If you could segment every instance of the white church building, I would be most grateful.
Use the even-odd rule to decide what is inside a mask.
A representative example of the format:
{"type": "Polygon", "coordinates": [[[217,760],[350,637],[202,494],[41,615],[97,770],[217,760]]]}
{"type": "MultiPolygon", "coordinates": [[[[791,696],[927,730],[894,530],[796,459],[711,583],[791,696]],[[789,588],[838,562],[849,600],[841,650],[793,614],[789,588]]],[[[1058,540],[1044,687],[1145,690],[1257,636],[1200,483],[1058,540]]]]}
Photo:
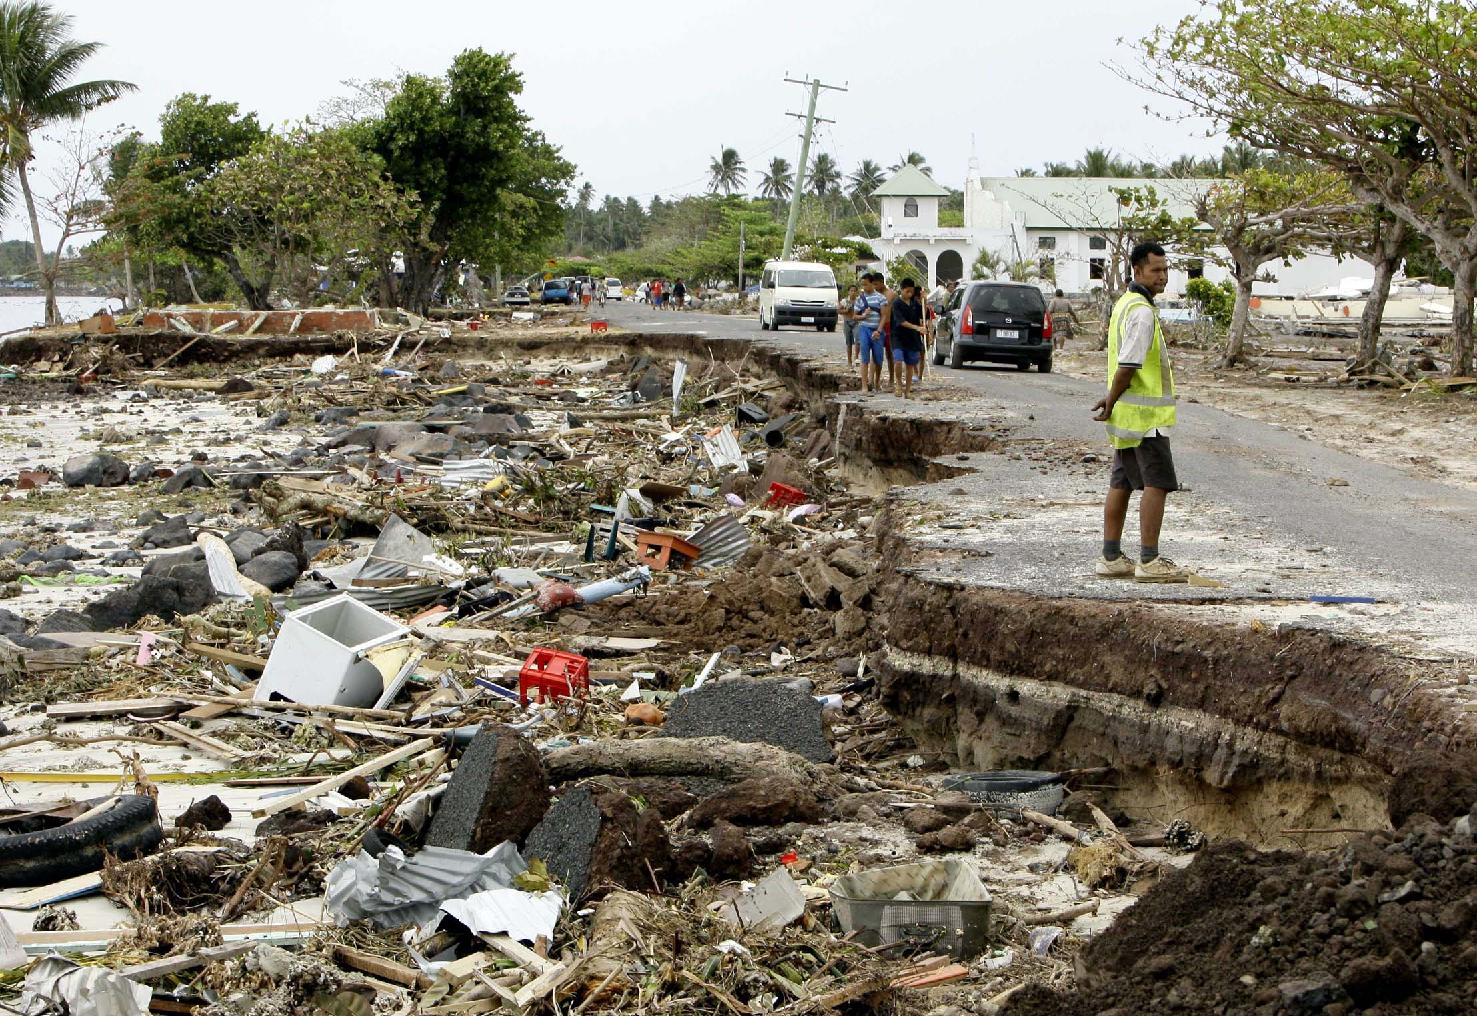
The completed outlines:
{"type": "MultiPolygon", "coordinates": [[[[885,263],[904,256],[914,263],[930,289],[944,280],[969,278],[972,265],[982,250],[992,251],[1004,265],[1023,261],[1037,265],[1043,287],[1051,288],[1050,278],[1068,294],[1084,294],[1101,287],[1103,274],[1111,269],[1111,244],[1119,233],[1122,210],[1113,188],[1152,186],[1173,217],[1192,215],[1194,199],[1221,181],[1210,179],[1147,179],[1062,177],[980,177],[972,159],[963,190],[963,227],[939,226],[940,202],[951,193],[915,166],[904,166],[873,193],[880,202],[880,237],[866,240],[885,263]]],[[[1290,297],[1338,288],[1347,277],[1372,274],[1362,262],[1315,253],[1286,265],[1275,261],[1262,269],[1277,281],[1255,283],[1255,294],[1290,297]]],[[[1214,282],[1229,277],[1229,272],[1215,262],[1189,262],[1172,269],[1167,292],[1181,295],[1189,278],[1202,275],[1214,282]]]]}

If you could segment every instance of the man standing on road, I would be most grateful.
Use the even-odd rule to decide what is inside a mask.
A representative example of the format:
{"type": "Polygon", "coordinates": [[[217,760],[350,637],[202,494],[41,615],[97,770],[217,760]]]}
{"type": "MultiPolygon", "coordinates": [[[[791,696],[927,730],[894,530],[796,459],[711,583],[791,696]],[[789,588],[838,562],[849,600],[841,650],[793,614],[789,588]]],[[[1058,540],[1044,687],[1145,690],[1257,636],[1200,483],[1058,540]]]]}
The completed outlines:
{"type": "Polygon", "coordinates": [[[1108,326],[1108,393],[1094,407],[1094,419],[1104,423],[1115,451],[1105,509],[1102,553],[1095,570],[1098,576],[1164,583],[1189,581],[1186,572],[1158,553],[1166,496],[1179,488],[1172,459],[1168,431],[1176,422],[1175,391],[1169,355],[1153,300],[1167,286],[1168,270],[1164,247],[1149,241],[1136,245],[1129,256],[1134,280],[1113,307],[1108,326]],[[1121,544],[1131,493],[1140,490],[1140,561],[1136,564],[1122,553],[1121,544]]]}
{"type": "Polygon", "coordinates": [[[884,346],[879,327],[886,298],[879,290],[881,283],[874,272],[861,278],[862,290],[852,309],[857,321],[856,333],[863,393],[880,389],[881,367],[884,355],[884,346]]]}
{"type": "Polygon", "coordinates": [[[1047,310],[1051,317],[1053,329],[1053,343],[1056,350],[1064,349],[1067,340],[1074,337],[1073,325],[1081,324],[1076,317],[1072,303],[1064,297],[1063,290],[1058,288],[1048,305],[1047,310]]]}
{"type": "Polygon", "coordinates": [[[677,278],[674,283],[672,293],[673,305],[674,309],[680,311],[685,308],[686,300],[686,288],[681,278],[677,278]]]}
{"type": "Polygon", "coordinates": [[[899,296],[891,305],[889,318],[892,326],[893,355],[901,374],[901,393],[903,398],[910,398],[914,371],[921,361],[926,331],[924,308],[913,279],[902,279],[899,288],[899,296]]]}
{"type": "Polygon", "coordinates": [[[848,369],[854,368],[856,360],[856,335],[857,319],[852,309],[859,295],[859,287],[854,285],[849,287],[839,310],[839,315],[841,319],[847,358],[848,369]]]}

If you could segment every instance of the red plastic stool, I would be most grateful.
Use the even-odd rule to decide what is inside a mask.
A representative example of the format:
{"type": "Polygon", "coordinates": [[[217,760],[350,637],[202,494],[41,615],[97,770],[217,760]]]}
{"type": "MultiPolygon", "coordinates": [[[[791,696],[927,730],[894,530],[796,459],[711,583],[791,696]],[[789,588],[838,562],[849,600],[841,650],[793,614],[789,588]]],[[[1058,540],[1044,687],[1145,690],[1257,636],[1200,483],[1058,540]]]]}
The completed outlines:
{"type": "Polygon", "coordinates": [[[772,482],[768,494],[767,503],[776,507],[781,507],[797,506],[804,503],[807,496],[804,491],[792,486],[777,482],[772,482]]]}
{"type": "Polygon", "coordinates": [[[589,323],[589,332],[592,334],[603,334],[608,332],[608,322],[604,320],[596,320],[589,323]]]}
{"type": "Polygon", "coordinates": [[[519,672],[519,703],[526,706],[530,700],[529,690],[535,691],[535,697],[540,703],[562,697],[589,697],[589,661],[586,657],[550,649],[537,649],[529,654],[519,672]]]}

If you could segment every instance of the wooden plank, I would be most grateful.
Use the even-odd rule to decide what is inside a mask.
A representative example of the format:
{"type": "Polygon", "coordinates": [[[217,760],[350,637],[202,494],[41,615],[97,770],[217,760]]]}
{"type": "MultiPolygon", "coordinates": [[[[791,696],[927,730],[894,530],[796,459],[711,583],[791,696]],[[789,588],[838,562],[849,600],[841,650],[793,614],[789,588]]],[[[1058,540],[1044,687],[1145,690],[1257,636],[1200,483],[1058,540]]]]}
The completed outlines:
{"type": "Polygon", "coordinates": [[[149,698],[70,703],[54,703],[47,706],[46,713],[47,718],[61,720],[99,718],[155,712],[174,712],[189,703],[174,698],[157,697],[149,698]]]}
{"type": "Polygon", "coordinates": [[[328,778],[309,788],[253,810],[252,817],[263,818],[287,810],[346,784],[357,777],[371,775],[420,753],[434,749],[436,740],[424,737],[344,772],[328,778]]]}
{"type": "Polygon", "coordinates": [[[918,989],[956,982],[969,976],[969,968],[959,964],[951,964],[934,970],[899,977],[890,982],[890,987],[918,989]]]}
{"type": "Polygon", "coordinates": [[[334,945],[333,957],[340,965],[369,974],[398,985],[423,989],[429,988],[432,982],[430,977],[420,971],[345,945],[334,945]]]}
{"type": "Polygon", "coordinates": [[[219,662],[231,664],[243,669],[263,671],[267,663],[266,658],[193,642],[187,642],[182,645],[185,650],[219,662]]]}
{"type": "Polygon", "coordinates": [[[238,762],[250,757],[252,753],[237,748],[216,738],[189,729],[180,724],[168,721],[157,721],[149,726],[163,731],[178,740],[199,750],[230,762],[238,762]]]}
{"type": "Polygon", "coordinates": [[[243,334],[247,336],[255,334],[260,327],[267,319],[268,313],[264,311],[259,313],[253,322],[243,334]]]}
{"type": "Polygon", "coordinates": [[[256,943],[249,941],[240,941],[218,946],[204,947],[197,953],[179,955],[133,965],[119,970],[120,974],[137,981],[145,981],[196,968],[209,963],[239,955],[255,948],[256,943]]]}
{"type": "Polygon", "coordinates": [[[48,884],[24,889],[10,889],[0,892],[0,909],[31,910],[50,904],[89,895],[101,889],[101,872],[83,874],[48,884]]]}
{"type": "Polygon", "coordinates": [[[521,943],[505,935],[481,934],[479,937],[490,946],[536,974],[544,974],[550,967],[559,965],[536,953],[521,943]]]}
{"type": "MultiPolygon", "coordinates": [[[[54,950],[81,952],[102,950],[120,938],[135,933],[132,928],[113,928],[69,931],[17,932],[17,939],[28,954],[35,955],[54,950]]],[[[335,927],[332,923],[316,922],[297,922],[289,924],[252,924],[222,925],[219,929],[224,942],[255,941],[275,941],[286,942],[299,941],[335,927]]]]}

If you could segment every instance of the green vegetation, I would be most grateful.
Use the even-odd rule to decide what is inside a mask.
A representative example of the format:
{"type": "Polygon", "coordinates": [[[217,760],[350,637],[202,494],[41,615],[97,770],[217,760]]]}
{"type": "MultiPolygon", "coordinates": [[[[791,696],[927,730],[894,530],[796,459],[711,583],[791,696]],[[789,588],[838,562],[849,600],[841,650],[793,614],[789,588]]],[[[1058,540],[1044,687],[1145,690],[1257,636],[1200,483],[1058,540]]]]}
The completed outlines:
{"type": "Polygon", "coordinates": [[[1203,313],[1218,327],[1224,329],[1230,326],[1236,292],[1235,284],[1229,278],[1217,284],[1201,277],[1192,279],[1187,282],[1185,293],[1186,297],[1199,306],[1203,313]]]}

